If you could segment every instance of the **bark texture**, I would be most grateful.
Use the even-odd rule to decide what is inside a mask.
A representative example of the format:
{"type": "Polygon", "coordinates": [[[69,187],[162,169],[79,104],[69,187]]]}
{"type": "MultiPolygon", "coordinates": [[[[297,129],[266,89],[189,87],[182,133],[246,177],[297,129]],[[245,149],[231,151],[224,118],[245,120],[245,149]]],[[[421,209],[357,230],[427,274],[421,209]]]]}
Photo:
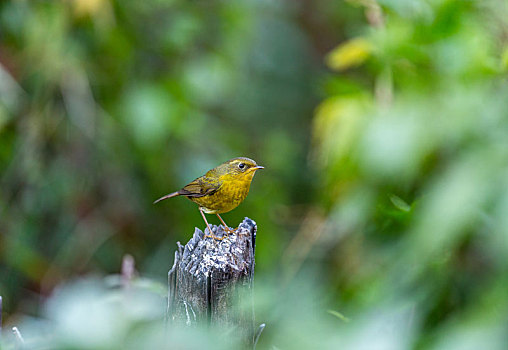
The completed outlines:
{"type": "Polygon", "coordinates": [[[178,242],[178,248],[175,254],[174,264],[168,275],[168,281],[169,285],[167,318],[169,325],[174,324],[191,326],[207,325],[241,338],[243,344],[252,346],[254,341],[254,316],[252,304],[252,294],[255,258],[255,240],[257,228],[256,222],[246,217],[234,233],[228,235],[221,226],[211,225],[213,234],[224,239],[218,240],[211,238],[204,238],[204,232],[196,228],[193,236],[184,247],[178,242]]]}

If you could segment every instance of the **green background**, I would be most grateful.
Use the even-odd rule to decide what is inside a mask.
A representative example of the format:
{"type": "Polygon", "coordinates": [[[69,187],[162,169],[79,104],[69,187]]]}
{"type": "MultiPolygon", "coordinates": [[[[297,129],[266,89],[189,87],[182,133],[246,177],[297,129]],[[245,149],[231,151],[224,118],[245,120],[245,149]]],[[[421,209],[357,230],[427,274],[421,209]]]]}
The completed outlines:
{"type": "Polygon", "coordinates": [[[268,323],[258,346],[269,349],[319,348],[386,349],[502,349],[507,340],[508,290],[508,3],[504,1],[389,0],[311,1],[126,0],[18,1],[0,3],[0,291],[5,325],[26,325],[25,337],[53,348],[124,349],[135,328],[137,345],[148,348],[212,346],[214,335],[205,332],[189,340],[184,331],[172,334],[172,343],[158,339],[150,325],[160,323],[149,298],[141,293],[139,303],[147,307],[113,327],[124,308],[118,305],[83,319],[87,297],[94,301],[108,295],[101,278],[119,271],[123,255],[131,254],[144,281],[140,287],[162,291],[177,241],[186,242],[203,222],[195,204],[180,197],[152,206],[154,199],[179,188],[225,160],[239,156],[251,157],[267,168],[257,173],[245,203],[222,217],[234,227],[247,215],[256,221],[259,228],[256,251],[256,320],[268,323]],[[32,319],[54,321],[50,339],[40,336],[46,328],[32,319]],[[53,293],[55,287],[64,285],[62,293],[53,293]]]}

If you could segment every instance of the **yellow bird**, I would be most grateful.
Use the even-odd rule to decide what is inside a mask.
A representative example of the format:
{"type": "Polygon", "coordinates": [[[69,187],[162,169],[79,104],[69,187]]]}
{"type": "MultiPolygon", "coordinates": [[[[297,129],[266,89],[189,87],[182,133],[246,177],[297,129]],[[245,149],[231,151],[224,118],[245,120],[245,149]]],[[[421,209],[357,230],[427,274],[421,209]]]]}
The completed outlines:
{"type": "Polygon", "coordinates": [[[249,191],[251,183],[256,171],[264,168],[251,159],[243,157],[238,157],[225,162],[215,168],[210,170],[204,175],[191,182],[178,191],[166,195],[156,200],[154,204],[160,201],[177,196],[184,196],[199,205],[199,210],[209,230],[209,235],[204,236],[220,240],[224,238],[219,238],[213,235],[212,231],[206,219],[205,214],[216,214],[228,232],[234,232],[226,224],[219,214],[229,212],[238,206],[246,197],[249,191]]]}

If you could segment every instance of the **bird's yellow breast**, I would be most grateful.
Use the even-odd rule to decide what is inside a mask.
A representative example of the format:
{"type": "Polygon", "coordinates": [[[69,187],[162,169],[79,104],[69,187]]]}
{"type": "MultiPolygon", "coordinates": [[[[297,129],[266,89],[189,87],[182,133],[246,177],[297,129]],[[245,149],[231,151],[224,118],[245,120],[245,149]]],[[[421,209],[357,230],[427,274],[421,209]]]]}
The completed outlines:
{"type": "Polygon", "coordinates": [[[188,198],[198,204],[206,214],[219,214],[231,211],[244,201],[249,192],[251,182],[254,174],[245,174],[248,176],[237,176],[235,177],[227,176],[223,179],[222,184],[218,190],[212,194],[201,197],[188,198]]]}

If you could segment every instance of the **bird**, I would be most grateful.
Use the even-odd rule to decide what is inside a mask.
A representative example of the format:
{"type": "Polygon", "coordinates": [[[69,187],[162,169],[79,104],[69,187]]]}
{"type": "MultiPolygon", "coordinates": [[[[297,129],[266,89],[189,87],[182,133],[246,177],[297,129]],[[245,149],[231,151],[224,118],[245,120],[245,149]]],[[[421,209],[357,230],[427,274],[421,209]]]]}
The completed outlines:
{"type": "Polygon", "coordinates": [[[250,186],[256,171],[264,168],[251,159],[244,157],[238,157],[229,160],[210,170],[202,176],[197,178],[179,190],[168,194],[152,202],[155,204],[163,200],[179,196],[184,196],[199,206],[200,213],[208,228],[209,234],[204,236],[220,240],[224,238],[214,236],[207,220],[205,214],[215,214],[224,226],[225,231],[232,233],[236,230],[231,230],[219,214],[225,213],[234,209],[244,201],[249,192],[250,186]]]}

